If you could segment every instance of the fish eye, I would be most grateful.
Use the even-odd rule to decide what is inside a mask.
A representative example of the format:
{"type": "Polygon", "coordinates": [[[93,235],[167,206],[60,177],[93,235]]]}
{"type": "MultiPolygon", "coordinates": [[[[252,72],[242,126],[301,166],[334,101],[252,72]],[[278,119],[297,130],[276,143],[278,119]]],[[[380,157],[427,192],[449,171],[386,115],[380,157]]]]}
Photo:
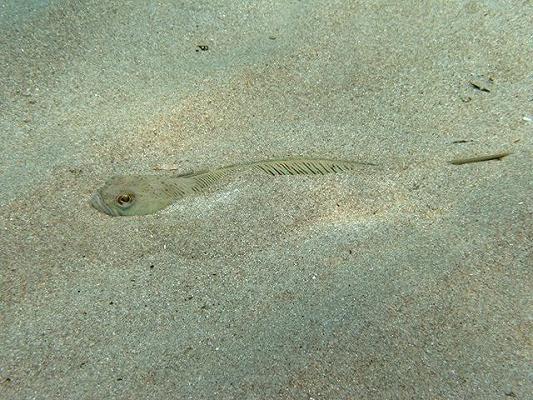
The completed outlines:
{"type": "Polygon", "coordinates": [[[120,207],[126,207],[130,205],[134,198],[134,195],[130,193],[122,193],[124,194],[119,194],[116,199],[116,201],[120,207]]]}

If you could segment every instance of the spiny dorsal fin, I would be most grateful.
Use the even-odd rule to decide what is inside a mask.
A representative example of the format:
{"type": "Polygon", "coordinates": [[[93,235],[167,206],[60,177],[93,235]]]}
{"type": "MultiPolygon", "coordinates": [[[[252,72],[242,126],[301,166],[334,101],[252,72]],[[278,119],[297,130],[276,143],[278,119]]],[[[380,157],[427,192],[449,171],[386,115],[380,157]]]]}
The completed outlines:
{"type": "Polygon", "coordinates": [[[258,170],[273,176],[280,175],[321,175],[333,173],[340,173],[346,171],[350,171],[359,170],[365,167],[374,166],[376,164],[362,162],[341,160],[314,158],[289,158],[285,159],[278,159],[238,164],[228,166],[209,171],[202,171],[191,176],[192,182],[191,188],[195,193],[205,189],[219,180],[232,173],[248,169],[258,170]]]}
{"type": "Polygon", "coordinates": [[[209,171],[205,171],[195,174],[190,177],[191,181],[190,189],[194,192],[200,192],[207,188],[211,185],[216,183],[217,181],[234,172],[234,169],[224,168],[220,168],[215,170],[209,171]]]}
{"type": "Polygon", "coordinates": [[[321,175],[333,173],[338,173],[360,169],[365,166],[370,166],[374,164],[351,161],[326,159],[297,158],[292,159],[270,160],[251,164],[250,166],[260,170],[271,175],[321,175]]]}

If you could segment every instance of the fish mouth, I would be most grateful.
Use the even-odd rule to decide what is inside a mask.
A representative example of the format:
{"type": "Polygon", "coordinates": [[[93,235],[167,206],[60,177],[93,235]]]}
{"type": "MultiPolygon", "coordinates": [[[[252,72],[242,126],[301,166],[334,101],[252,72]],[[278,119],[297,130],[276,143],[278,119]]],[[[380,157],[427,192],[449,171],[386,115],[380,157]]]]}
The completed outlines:
{"type": "Polygon", "coordinates": [[[110,216],[118,216],[118,214],[112,210],[109,206],[107,206],[103,200],[101,195],[97,192],[92,196],[90,201],[90,205],[97,210],[110,216]]]}

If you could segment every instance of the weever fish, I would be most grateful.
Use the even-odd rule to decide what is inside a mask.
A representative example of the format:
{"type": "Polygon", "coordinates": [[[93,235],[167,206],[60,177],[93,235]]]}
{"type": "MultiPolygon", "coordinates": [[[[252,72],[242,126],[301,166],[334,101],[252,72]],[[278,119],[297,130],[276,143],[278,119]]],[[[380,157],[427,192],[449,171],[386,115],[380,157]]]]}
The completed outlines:
{"type": "Polygon", "coordinates": [[[320,175],[358,170],[374,166],[375,164],[364,162],[317,158],[287,158],[237,164],[216,169],[178,175],[128,175],[111,177],[92,197],[90,203],[96,210],[111,216],[133,216],[153,214],[161,210],[185,196],[199,193],[221,179],[231,174],[247,169],[251,169],[274,176],[281,175],[320,175]]]}

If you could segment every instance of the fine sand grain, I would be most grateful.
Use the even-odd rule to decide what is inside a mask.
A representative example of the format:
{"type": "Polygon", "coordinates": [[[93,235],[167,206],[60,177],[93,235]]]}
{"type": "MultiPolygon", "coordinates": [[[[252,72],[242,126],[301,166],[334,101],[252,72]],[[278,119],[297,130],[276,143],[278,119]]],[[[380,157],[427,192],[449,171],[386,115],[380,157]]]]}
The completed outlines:
{"type": "Polygon", "coordinates": [[[525,399],[532,394],[532,297],[533,167],[531,1],[190,1],[6,1],[0,5],[0,399],[525,399]],[[110,175],[140,173],[173,174],[243,162],[290,156],[350,159],[380,164],[374,171],[333,175],[271,177],[248,172],[218,183],[200,196],[187,197],[153,216],[110,218],[88,206],[92,194],[110,175]],[[450,161],[510,152],[502,158],[453,166],[450,161]],[[174,165],[178,171],[153,171],[153,165],[174,165]]]}

